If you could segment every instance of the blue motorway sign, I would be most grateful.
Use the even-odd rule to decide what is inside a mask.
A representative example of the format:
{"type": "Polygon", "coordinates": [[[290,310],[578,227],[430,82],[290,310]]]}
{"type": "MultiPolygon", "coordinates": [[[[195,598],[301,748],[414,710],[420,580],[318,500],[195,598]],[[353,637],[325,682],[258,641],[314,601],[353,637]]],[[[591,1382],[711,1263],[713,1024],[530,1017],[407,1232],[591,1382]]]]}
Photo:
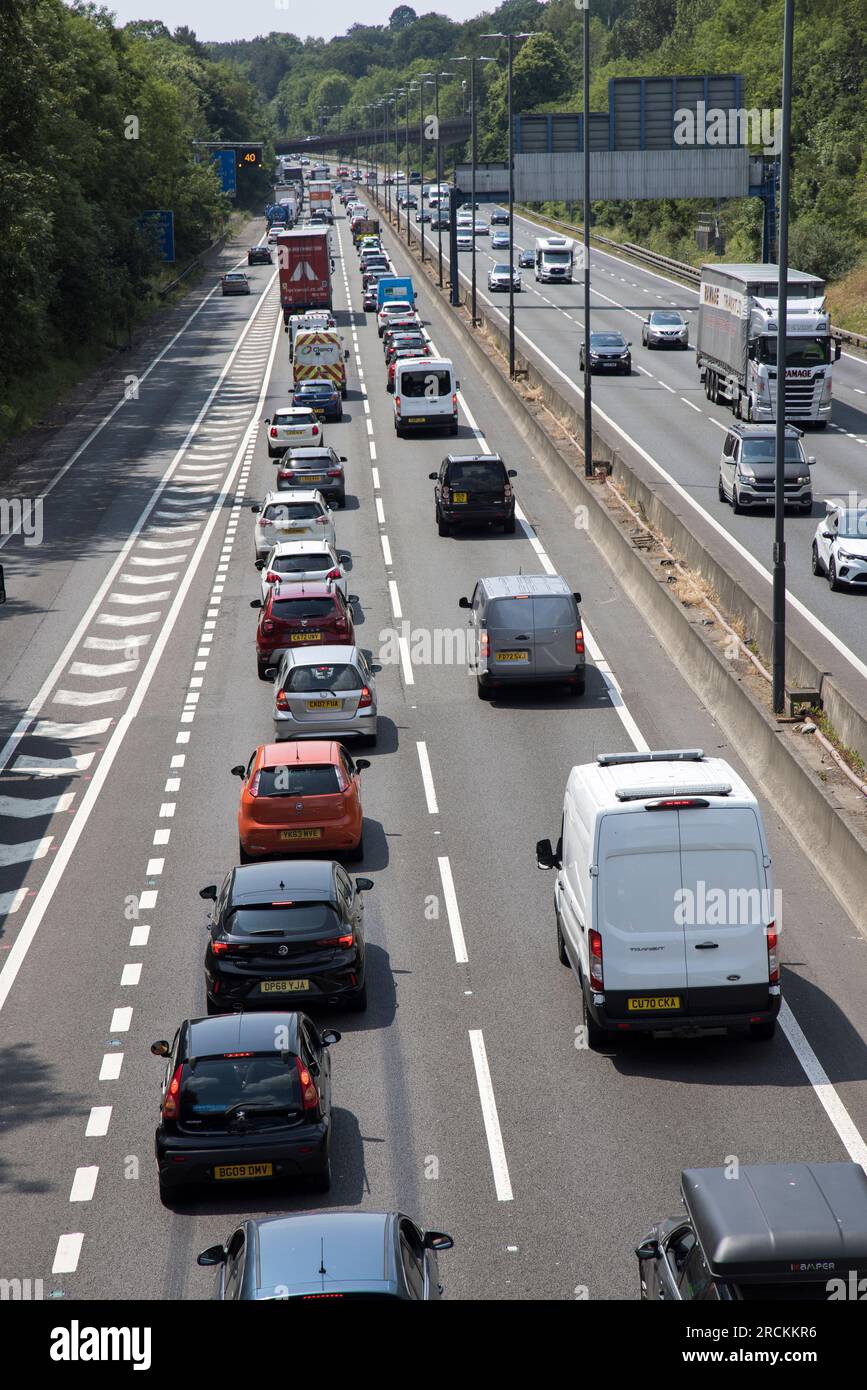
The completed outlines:
{"type": "Polygon", "coordinates": [[[221,190],[231,196],[236,195],[237,185],[236,160],[236,152],[234,148],[215,151],[212,156],[217,167],[217,171],[221,181],[221,190]]]}
{"type": "Polygon", "coordinates": [[[168,263],[174,263],[175,259],[173,211],[169,210],[148,210],[139,218],[139,225],[144,229],[152,229],[156,236],[161,258],[168,263]]]}

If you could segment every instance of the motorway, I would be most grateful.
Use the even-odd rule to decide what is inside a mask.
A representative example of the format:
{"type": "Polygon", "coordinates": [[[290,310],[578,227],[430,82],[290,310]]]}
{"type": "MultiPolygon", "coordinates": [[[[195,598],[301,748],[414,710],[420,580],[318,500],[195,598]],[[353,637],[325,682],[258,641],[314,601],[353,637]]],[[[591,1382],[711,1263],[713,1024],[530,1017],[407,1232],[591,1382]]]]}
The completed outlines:
{"type": "MultiPolygon", "coordinates": [[[[700,745],[751,775],[697,699],[488,393],[476,388],[460,335],[421,283],[418,303],[439,352],[454,359],[462,383],[460,439],[395,439],[376,324],[361,312],[360,275],[343,216],[334,224],[337,316],[352,356],[344,422],[326,426],[326,440],[347,457],[347,509],[336,513],[337,544],[350,550],[360,643],[377,653],[395,626],[407,640],[379,676],[379,741],[363,779],[367,921],[370,1008],[366,1014],[321,1016],[344,1034],[334,1051],[335,1179],[328,1198],[250,1187],[169,1209],[159,1200],[152,1146],[162,1068],[148,1046],[203,1010],[204,883],[219,882],[237,851],[237,785],[228,770],[271,734],[271,689],[256,678],[251,601],[259,593],[249,509],[273,479],[260,421],[288,396],[289,368],[273,268],[254,267],[250,299],[206,297],[186,331],[75,461],[45,504],[43,545],[9,544],[4,555],[11,598],[0,620],[4,650],[15,652],[16,674],[5,679],[0,816],[0,1029],[4,1059],[0,1188],[4,1277],[39,1278],[65,1298],[206,1299],[212,1278],[194,1263],[198,1251],[228,1235],[238,1216],[331,1207],[403,1210],[456,1240],[439,1265],[448,1298],[634,1299],[639,1291],[633,1245],[654,1218],[677,1213],[681,1167],[757,1161],[867,1159],[867,1007],[861,982],[867,944],[763,800],[783,910],[784,1013],[774,1041],[636,1042],[609,1056],[577,1048],[578,987],[556,958],[551,877],[535,869],[535,839],[556,833],[567,769],[604,751],[700,745]],[[561,573],[580,591],[591,665],[583,699],[537,694],[480,701],[462,663],[426,659],[424,638],[464,626],[458,600],[480,575],[519,571],[561,573]],[[516,469],[520,524],[515,537],[475,532],[438,539],[429,475],[447,451],[496,450],[516,469]]],[[[659,373],[690,366],[667,358],[659,373]]]]}
{"type": "MultiPolygon", "coordinates": [[[[774,520],[770,511],[738,516],[716,494],[724,430],[735,419],[728,407],[707,401],[692,350],[697,328],[698,292],[609,253],[591,249],[591,328],[619,330],[633,344],[631,377],[593,375],[593,406],[611,428],[640,446],[659,479],[672,482],[683,516],[694,515],[716,531],[733,566],[761,566],[770,585],[774,520]],[[642,348],[641,323],[654,308],[680,309],[691,326],[688,352],[642,348]]],[[[812,472],[814,500],[812,515],[786,514],[788,603],[812,620],[813,628],[837,648],[833,672],[867,697],[867,618],[857,592],[831,592],[826,581],[811,573],[811,543],[827,497],[867,496],[867,361],[846,352],[833,368],[833,418],[825,431],[806,430],[804,450],[817,459],[812,472]]],[[[583,271],[571,285],[536,283],[532,269],[523,270],[523,290],[515,295],[516,345],[574,406],[584,401],[578,370],[578,349],[584,333],[583,271]]],[[[488,236],[476,237],[477,297],[507,325],[508,294],[486,290],[490,266],[509,260],[506,250],[491,251],[488,236]]],[[[536,238],[551,230],[521,215],[515,215],[515,245],[532,250],[536,238]]],[[[459,252],[462,280],[470,284],[472,251],[459,252]]],[[[426,253],[437,259],[437,236],[426,226],[426,253]]],[[[492,210],[503,205],[476,199],[481,217],[488,221],[492,210]]],[[[448,232],[443,234],[443,257],[448,281],[448,232]]],[[[412,220],[410,229],[417,240],[420,227],[412,220]]]]}

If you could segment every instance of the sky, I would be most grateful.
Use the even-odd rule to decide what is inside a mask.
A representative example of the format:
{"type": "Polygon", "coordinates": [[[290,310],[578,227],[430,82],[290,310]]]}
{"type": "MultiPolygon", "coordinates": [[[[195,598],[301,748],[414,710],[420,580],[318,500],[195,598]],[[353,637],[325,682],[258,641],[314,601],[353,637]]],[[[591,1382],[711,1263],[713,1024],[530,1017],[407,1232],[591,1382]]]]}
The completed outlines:
{"type": "MultiPolygon", "coordinates": [[[[200,40],[223,41],[254,37],[274,31],[287,31],[303,38],[313,35],[327,39],[346,32],[352,23],[384,24],[400,0],[325,0],[324,4],[305,5],[299,0],[99,0],[115,14],[118,27],[134,19],[161,19],[171,30],[183,24],[194,30],[200,40]]],[[[433,11],[461,21],[496,7],[497,0],[410,0],[419,15],[433,11]]]]}

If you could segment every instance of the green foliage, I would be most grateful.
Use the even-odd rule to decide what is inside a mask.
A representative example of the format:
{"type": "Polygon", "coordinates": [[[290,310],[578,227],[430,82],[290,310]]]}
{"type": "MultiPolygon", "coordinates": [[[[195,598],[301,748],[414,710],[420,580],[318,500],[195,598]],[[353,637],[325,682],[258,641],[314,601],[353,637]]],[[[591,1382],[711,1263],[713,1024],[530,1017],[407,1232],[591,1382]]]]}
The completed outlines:
{"type": "MultiPolygon", "coordinates": [[[[87,362],[120,336],[152,304],[152,286],[163,272],[152,239],[139,229],[139,218],[147,209],[170,208],[175,212],[176,258],[181,265],[214,238],[229,209],[210,163],[195,163],[193,139],[260,139],[269,132],[256,91],[234,66],[213,62],[191,31],[178,29],[173,38],[159,21],[140,21],[118,30],[108,9],[91,3],[64,4],[61,0],[5,0],[0,6],[0,52],[15,56],[0,67],[0,246],[0,300],[5,308],[0,325],[0,374],[11,397],[21,397],[15,383],[47,371],[55,384],[66,376],[55,368],[58,357],[79,354],[87,362]]],[[[247,173],[243,187],[259,206],[268,187],[268,174],[247,173]]],[[[0,434],[15,425],[14,415],[5,409],[0,434]]]]}

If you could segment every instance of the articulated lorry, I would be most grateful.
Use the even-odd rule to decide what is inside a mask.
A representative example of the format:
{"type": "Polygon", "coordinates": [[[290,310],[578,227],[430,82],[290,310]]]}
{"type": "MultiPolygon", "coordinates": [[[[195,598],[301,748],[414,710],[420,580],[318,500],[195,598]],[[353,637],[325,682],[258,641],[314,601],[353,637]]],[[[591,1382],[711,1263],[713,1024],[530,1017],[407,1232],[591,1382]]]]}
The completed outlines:
{"type": "MultiPolygon", "coordinates": [[[[738,418],[749,421],[776,420],[778,304],[778,266],[771,264],[705,264],[701,268],[696,359],[708,400],[728,404],[738,418]]],[[[833,362],[840,358],[841,344],[832,340],[830,318],[824,306],[825,284],[821,278],[790,268],[787,275],[788,297],[786,335],[786,419],[825,427],[831,415],[833,362]]]]}
{"type": "Polygon", "coordinates": [[[303,226],[279,233],[277,240],[277,249],[281,303],[287,331],[290,316],[312,309],[332,309],[333,301],[331,273],[332,269],[327,227],[303,226]]]}

